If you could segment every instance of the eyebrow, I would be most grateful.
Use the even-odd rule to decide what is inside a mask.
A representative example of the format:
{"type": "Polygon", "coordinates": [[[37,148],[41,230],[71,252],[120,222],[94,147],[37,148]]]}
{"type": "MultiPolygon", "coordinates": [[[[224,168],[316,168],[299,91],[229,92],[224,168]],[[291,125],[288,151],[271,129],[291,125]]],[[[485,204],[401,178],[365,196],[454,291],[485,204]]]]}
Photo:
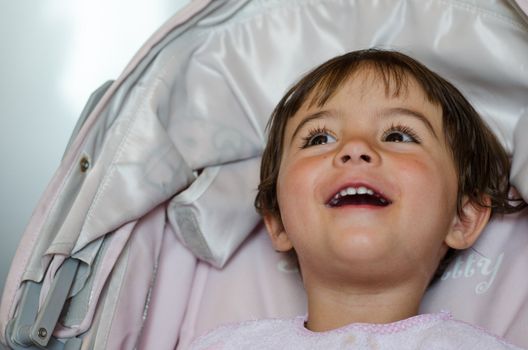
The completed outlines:
{"type": "Polygon", "coordinates": [[[417,119],[421,121],[430,131],[434,137],[438,139],[437,135],[432,125],[428,119],[421,113],[417,111],[406,108],[398,107],[394,108],[390,108],[381,112],[379,116],[382,117],[388,117],[398,115],[402,115],[412,117],[417,119]]]}
{"type": "MultiPolygon", "coordinates": [[[[430,131],[434,137],[438,139],[437,135],[432,125],[428,119],[421,113],[417,111],[411,109],[400,107],[395,107],[384,110],[377,116],[382,117],[389,117],[398,115],[402,115],[412,117],[417,119],[421,121],[430,131]]],[[[322,119],[329,117],[336,117],[335,114],[325,110],[313,113],[307,116],[299,123],[294,131],[290,140],[290,144],[292,142],[296,135],[302,128],[304,125],[313,120],[322,119]]]]}
{"type": "Polygon", "coordinates": [[[314,113],[307,116],[299,123],[294,131],[290,140],[290,144],[292,142],[296,135],[302,128],[305,124],[313,120],[326,118],[327,117],[331,117],[335,116],[331,113],[327,111],[321,111],[314,113]]]}

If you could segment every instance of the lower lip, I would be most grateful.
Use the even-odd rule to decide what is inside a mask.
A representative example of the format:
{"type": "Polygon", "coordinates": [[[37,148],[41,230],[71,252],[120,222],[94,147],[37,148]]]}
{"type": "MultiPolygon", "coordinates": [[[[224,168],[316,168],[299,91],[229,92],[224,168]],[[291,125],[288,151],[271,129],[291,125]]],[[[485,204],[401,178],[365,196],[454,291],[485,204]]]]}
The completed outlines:
{"type": "Polygon", "coordinates": [[[364,209],[375,210],[384,209],[390,206],[388,205],[384,206],[380,206],[368,204],[359,204],[355,205],[351,204],[346,204],[348,205],[336,206],[327,206],[328,208],[333,209],[364,209]]]}

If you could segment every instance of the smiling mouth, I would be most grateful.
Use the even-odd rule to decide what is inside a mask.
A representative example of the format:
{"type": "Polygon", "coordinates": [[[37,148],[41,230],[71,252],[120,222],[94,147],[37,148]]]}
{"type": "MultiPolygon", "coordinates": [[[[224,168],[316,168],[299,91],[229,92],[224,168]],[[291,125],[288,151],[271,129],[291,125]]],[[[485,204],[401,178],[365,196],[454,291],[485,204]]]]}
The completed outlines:
{"type": "Polygon", "coordinates": [[[339,207],[351,205],[364,205],[384,207],[388,206],[392,203],[390,200],[374,190],[364,186],[355,187],[351,186],[342,189],[338,192],[328,201],[327,205],[330,207],[339,207]]]}

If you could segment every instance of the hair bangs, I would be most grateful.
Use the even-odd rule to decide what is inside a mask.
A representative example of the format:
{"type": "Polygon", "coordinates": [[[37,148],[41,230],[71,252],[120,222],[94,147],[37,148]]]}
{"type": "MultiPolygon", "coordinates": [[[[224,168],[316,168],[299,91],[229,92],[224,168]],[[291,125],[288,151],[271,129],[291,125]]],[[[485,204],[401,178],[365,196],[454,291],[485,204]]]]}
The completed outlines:
{"type": "MultiPolygon", "coordinates": [[[[328,66],[321,70],[317,82],[311,86],[310,91],[305,91],[305,97],[299,101],[298,108],[306,102],[309,108],[316,106],[320,108],[324,106],[345,83],[360,73],[367,73],[364,78],[364,83],[369,84],[383,82],[386,96],[392,98],[396,98],[403,94],[407,93],[409,76],[413,76],[412,72],[404,67],[383,61],[369,60],[352,62],[348,65],[338,64],[328,66]]],[[[432,102],[437,102],[437,99],[427,94],[428,99],[432,102]]],[[[291,116],[297,112],[295,109],[291,116]]]]}

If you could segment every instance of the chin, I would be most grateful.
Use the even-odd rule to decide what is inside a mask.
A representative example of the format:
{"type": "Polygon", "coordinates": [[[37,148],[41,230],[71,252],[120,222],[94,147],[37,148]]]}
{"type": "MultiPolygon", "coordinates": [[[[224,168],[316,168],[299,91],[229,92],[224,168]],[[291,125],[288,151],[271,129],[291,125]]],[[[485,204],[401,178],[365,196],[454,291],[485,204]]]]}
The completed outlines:
{"type": "Polygon", "coordinates": [[[371,230],[361,230],[355,229],[344,232],[335,244],[336,248],[344,251],[346,254],[359,259],[366,259],[379,258],[385,256],[390,252],[390,246],[391,248],[390,240],[382,232],[371,230]]]}
{"type": "Polygon", "coordinates": [[[335,248],[335,256],[338,260],[342,260],[349,264],[374,264],[383,262],[385,269],[387,268],[386,264],[388,259],[390,259],[390,250],[386,245],[380,244],[376,244],[376,242],[365,240],[357,240],[353,239],[345,242],[335,248]]]}

